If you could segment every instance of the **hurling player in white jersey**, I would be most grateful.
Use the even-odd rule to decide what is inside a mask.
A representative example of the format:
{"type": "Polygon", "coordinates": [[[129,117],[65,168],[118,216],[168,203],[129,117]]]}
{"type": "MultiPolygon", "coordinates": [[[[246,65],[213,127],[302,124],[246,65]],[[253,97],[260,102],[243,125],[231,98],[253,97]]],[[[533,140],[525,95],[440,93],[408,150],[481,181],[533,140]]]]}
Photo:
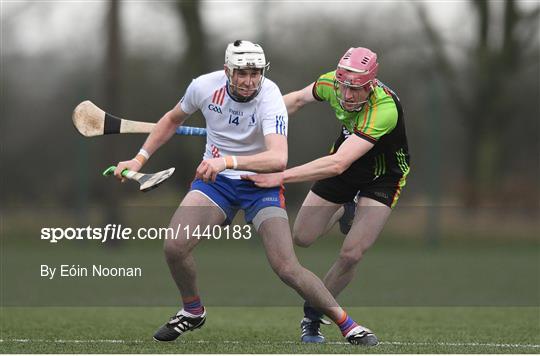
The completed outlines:
{"type": "MultiPolygon", "coordinates": [[[[155,151],[173,136],[177,127],[199,109],[205,117],[207,130],[207,142],[203,159],[198,168],[190,190],[171,219],[170,227],[190,226],[192,232],[198,225],[200,230],[230,223],[239,209],[244,210],[246,222],[252,223],[262,238],[268,260],[272,268],[281,279],[340,326],[346,326],[348,332],[344,335],[352,344],[373,344],[374,335],[368,330],[356,324],[338,304],[319,278],[300,265],[294,252],[283,194],[283,187],[269,188],[257,188],[253,182],[242,180],[239,176],[258,173],[284,171],[287,163],[287,111],[279,88],[265,76],[268,65],[261,45],[239,40],[227,45],[224,69],[200,76],[192,81],[180,102],[160,119],[137,155],[132,159],[118,164],[114,174],[121,180],[121,173],[125,168],[137,172],[155,151]]],[[[172,341],[185,332],[200,328],[206,320],[206,311],[199,296],[197,284],[195,263],[192,251],[201,239],[187,235],[187,229],[179,229],[181,235],[176,239],[167,239],[164,244],[165,256],[172,276],[179,290],[184,306],[154,333],[154,339],[161,341],[172,341]]]]}

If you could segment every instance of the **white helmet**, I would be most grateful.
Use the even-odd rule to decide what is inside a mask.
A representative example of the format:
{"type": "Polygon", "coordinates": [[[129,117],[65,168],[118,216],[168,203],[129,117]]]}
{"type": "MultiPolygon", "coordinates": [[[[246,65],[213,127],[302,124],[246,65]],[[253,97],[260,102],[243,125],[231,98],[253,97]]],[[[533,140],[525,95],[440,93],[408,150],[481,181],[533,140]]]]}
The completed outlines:
{"type": "Polygon", "coordinates": [[[255,44],[249,41],[241,40],[237,40],[234,42],[228,44],[225,54],[225,59],[226,73],[229,80],[230,91],[229,94],[236,100],[242,102],[246,102],[252,99],[257,95],[261,88],[264,80],[265,73],[269,66],[266,60],[263,49],[259,44],[255,44]],[[236,87],[231,80],[235,69],[261,69],[261,73],[262,77],[255,92],[248,97],[244,97],[239,95],[236,87]]]}

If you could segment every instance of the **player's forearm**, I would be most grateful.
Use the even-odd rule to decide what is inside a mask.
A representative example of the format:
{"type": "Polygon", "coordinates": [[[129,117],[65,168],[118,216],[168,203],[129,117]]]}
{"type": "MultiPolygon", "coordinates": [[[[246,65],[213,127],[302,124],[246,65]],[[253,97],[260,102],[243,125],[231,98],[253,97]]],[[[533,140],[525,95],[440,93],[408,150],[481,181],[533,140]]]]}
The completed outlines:
{"type": "Polygon", "coordinates": [[[237,162],[237,170],[247,170],[262,173],[280,172],[286,169],[287,161],[287,155],[280,152],[266,151],[261,153],[249,156],[236,156],[237,162]]]}
{"type": "Polygon", "coordinates": [[[284,171],[284,183],[288,183],[310,181],[318,180],[338,175],[348,168],[348,164],[335,155],[330,155],[315,160],[300,166],[291,168],[284,171]]]}
{"type": "Polygon", "coordinates": [[[158,122],[146,140],[142,148],[147,151],[151,155],[160,147],[170,139],[175,133],[177,128],[180,123],[172,119],[169,113],[166,113],[158,122]]]}
{"type": "Polygon", "coordinates": [[[283,96],[283,97],[288,114],[291,115],[297,111],[308,103],[312,102],[316,99],[313,95],[314,82],[303,88],[303,89],[289,93],[283,96]]]}
{"type": "Polygon", "coordinates": [[[301,91],[296,91],[287,94],[283,96],[288,115],[292,115],[293,114],[301,108],[305,104],[302,99],[301,91]]]}

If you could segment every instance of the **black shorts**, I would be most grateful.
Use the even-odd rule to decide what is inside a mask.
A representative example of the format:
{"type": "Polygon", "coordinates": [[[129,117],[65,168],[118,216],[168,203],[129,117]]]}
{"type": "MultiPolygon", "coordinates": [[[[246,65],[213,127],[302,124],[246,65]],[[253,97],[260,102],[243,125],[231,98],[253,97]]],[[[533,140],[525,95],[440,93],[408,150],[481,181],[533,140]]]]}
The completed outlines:
{"type": "Polygon", "coordinates": [[[343,204],[352,201],[357,194],[362,197],[366,197],[374,200],[393,208],[398,200],[402,189],[406,183],[406,176],[384,175],[374,179],[370,176],[364,179],[360,178],[355,178],[343,174],[338,176],[332,177],[318,181],[312,186],[311,191],[327,201],[338,204],[343,204]]]}

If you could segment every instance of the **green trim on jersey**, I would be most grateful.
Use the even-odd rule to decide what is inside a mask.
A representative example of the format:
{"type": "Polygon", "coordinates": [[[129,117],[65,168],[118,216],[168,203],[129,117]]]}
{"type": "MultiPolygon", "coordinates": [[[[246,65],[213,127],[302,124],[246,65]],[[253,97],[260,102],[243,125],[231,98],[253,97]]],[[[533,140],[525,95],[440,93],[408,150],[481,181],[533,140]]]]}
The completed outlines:
{"type": "Polygon", "coordinates": [[[335,71],[323,74],[319,77],[315,84],[314,92],[320,100],[328,101],[335,113],[337,118],[346,128],[351,133],[355,133],[373,143],[375,143],[384,135],[389,133],[396,127],[398,115],[396,106],[390,94],[377,85],[368,100],[360,111],[350,112],[344,110],[337,99],[334,87],[335,71]]]}
{"type": "Polygon", "coordinates": [[[375,159],[374,172],[373,173],[374,177],[378,177],[384,175],[386,172],[386,163],[385,159],[384,154],[380,154],[376,156],[375,155],[375,159]]]}
{"type": "Polygon", "coordinates": [[[396,152],[396,159],[400,168],[404,175],[405,177],[409,172],[410,168],[407,162],[406,156],[403,148],[402,148],[396,152]]]}
{"type": "Polygon", "coordinates": [[[401,150],[396,151],[396,159],[399,167],[403,174],[401,178],[398,183],[398,187],[392,201],[391,208],[394,208],[400,196],[401,192],[403,188],[406,184],[406,179],[410,171],[409,163],[408,165],[407,161],[407,157],[403,148],[399,149],[401,150]]]}

